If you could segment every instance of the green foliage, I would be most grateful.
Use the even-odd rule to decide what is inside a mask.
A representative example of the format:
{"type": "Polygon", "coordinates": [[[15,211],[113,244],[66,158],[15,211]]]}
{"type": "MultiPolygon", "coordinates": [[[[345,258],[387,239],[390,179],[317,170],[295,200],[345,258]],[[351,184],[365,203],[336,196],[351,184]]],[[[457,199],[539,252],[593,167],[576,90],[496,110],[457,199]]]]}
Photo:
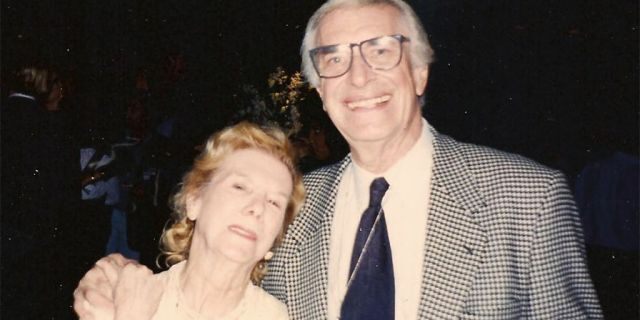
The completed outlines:
{"type": "Polygon", "coordinates": [[[239,107],[232,117],[233,121],[247,120],[260,124],[276,125],[282,128],[290,136],[297,134],[302,127],[301,116],[301,106],[308,103],[309,98],[314,96],[313,90],[304,80],[300,72],[297,71],[291,74],[287,73],[282,67],[277,67],[275,71],[270,74],[267,80],[267,84],[266,93],[261,93],[254,85],[243,85],[241,89],[241,99],[239,107]]]}

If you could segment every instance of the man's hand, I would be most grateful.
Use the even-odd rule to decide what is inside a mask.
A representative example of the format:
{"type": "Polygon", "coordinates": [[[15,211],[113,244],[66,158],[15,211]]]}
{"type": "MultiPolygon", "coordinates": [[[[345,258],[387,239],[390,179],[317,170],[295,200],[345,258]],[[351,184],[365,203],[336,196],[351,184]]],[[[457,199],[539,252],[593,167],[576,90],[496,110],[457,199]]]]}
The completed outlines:
{"type": "Polygon", "coordinates": [[[114,290],[118,282],[119,275],[124,266],[131,264],[137,264],[136,261],[127,259],[119,254],[112,254],[99,260],[92,269],[88,271],[80,281],[74,293],[74,309],[81,320],[113,319],[115,313],[114,298],[114,290]]]}
{"type": "Polygon", "coordinates": [[[154,315],[158,307],[160,300],[165,288],[165,282],[153,275],[152,271],[145,267],[140,265],[128,264],[122,269],[114,294],[114,298],[116,310],[115,320],[148,320],[154,315]]]}

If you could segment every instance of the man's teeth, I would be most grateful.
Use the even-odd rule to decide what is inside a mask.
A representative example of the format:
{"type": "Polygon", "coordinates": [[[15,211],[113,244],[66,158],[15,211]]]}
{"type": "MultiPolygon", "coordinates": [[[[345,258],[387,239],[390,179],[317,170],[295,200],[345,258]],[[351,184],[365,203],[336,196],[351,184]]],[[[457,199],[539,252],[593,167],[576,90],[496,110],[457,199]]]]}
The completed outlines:
{"type": "Polygon", "coordinates": [[[352,109],[357,108],[372,107],[376,105],[377,104],[385,102],[389,100],[390,99],[390,95],[385,95],[379,97],[351,102],[347,104],[348,108],[352,109]]]}

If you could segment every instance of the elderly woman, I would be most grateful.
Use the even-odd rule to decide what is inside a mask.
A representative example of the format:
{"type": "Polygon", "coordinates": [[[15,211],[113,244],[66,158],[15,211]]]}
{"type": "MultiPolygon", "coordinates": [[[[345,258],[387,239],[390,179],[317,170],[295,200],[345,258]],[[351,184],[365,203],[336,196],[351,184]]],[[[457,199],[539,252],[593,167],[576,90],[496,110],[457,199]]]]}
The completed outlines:
{"type": "Polygon", "coordinates": [[[122,270],[114,293],[115,315],[98,315],[97,318],[120,319],[288,319],[286,306],[257,286],[266,272],[265,261],[271,258],[271,251],[281,240],[288,224],[292,221],[304,198],[304,190],[294,162],[294,150],[283,133],[275,129],[263,129],[245,122],[221,131],[209,139],[205,149],[195,161],[193,168],[184,176],[181,188],[174,198],[175,215],[173,225],[165,230],[161,239],[162,252],[171,268],[154,276],[144,267],[129,264],[122,270]]]}

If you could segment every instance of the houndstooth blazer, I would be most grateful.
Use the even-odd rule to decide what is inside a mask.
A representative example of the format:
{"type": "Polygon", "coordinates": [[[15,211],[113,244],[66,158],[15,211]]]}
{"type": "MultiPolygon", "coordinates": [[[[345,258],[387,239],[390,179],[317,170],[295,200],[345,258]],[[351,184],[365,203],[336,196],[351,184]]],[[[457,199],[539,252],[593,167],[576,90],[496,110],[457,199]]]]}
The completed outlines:
{"type": "MultiPolygon", "coordinates": [[[[434,131],[434,165],[426,237],[415,241],[425,241],[424,266],[418,315],[423,319],[602,319],[601,310],[585,264],[585,252],[580,224],[575,205],[562,174],[519,156],[456,141],[434,131]]],[[[269,271],[263,283],[265,289],[287,304],[291,319],[327,319],[328,265],[330,233],[339,181],[351,160],[348,155],[344,160],[306,175],[304,180],[308,197],[299,215],[290,227],[284,241],[269,265],[269,271]]]]}

